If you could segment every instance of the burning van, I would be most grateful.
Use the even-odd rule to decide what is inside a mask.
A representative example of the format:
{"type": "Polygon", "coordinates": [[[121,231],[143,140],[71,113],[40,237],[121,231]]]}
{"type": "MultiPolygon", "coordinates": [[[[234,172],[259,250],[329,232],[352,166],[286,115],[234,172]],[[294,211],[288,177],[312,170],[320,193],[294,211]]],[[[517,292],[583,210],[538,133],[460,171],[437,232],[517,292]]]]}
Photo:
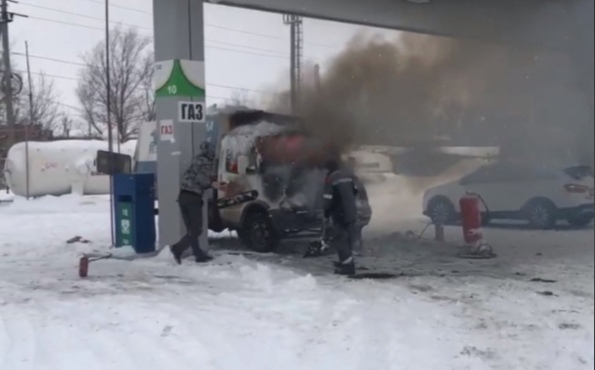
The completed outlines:
{"type": "MultiPolygon", "coordinates": [[[[320,236],[322,224],[322,196],[325,173],[323,166],[331,149],[327,144],[305,133],[298,120],[292,117],[251,110],[242,110],[227,114],[217,113],[209,117],[208,123],[213,141],[217,143],[216,174],[218,181],[224,185],[215,195],[209,207],[209,227],[217,232],[226,229],[236,230],[243,243],[250,249],[261,252],[269,252],[275,250],[281,239],[299,236],[320,236]],[[223,199],[243,199],[226,206],[221,206],[223,199]],[[254,195],[245,197],[246,193],[254,195]]],[[[365,227],[370,221],[371,211],[363,184],[359,184],[362,190],[359,194],[360,228],[365,227]]]]}

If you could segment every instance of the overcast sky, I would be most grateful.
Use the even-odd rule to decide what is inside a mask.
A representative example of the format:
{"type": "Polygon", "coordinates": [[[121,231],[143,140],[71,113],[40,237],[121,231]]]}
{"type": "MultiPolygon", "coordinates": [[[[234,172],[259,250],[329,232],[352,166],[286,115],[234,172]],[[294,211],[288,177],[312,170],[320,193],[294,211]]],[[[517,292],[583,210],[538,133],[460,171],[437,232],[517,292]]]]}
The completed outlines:
{"type": "MultiPolygon", "coordinates": [[[[281,15],[205,4],[207,91],[209,104],[220,102],[236,89],[249,89],[253,100],[275,86],[287,81],[289,62],[289,28],[283,24],[281,15]]],[[[17,13],[27,14],[29,18],[16,18],[9,28],[14,53],[24,53],[24,42],[28,40],[32,71],[37,74],[42,70],[52,78],[60,94],[63,107],[74,114],[78,103],[74,93],[81,55],[104,38],[103,25],[104,9],[103,0],[19,0],[19,4],[11,4],[10,10],[17,13]]],[[[304,59],[323,64],[339,51],[361,27],[331,22],[306,19],[304,23],[304,59]]],[[[148,36],[152,35],[152,0],[111,0],[110,16],[114,24],[121,23],[126,26],[138,27],[139,32],[148,36]]],[[[25,58],[19,55],[13,55],[12,60],[18,70],[25,70],[25,58]]]]}

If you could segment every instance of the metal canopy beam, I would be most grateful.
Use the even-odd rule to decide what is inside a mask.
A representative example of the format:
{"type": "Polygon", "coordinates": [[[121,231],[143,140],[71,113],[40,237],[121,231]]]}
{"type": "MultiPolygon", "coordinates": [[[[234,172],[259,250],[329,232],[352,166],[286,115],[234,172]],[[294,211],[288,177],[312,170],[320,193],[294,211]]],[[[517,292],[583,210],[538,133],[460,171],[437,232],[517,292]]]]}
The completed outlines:
{"type": "Polygon", "coordinates": [[[576,46],[578,34],[585,33],[593,34],[594,0],[352,0],[213,0],[214,3],[265,11],[293,14],[308,17],[435,35],[439,35],[498,43],[532,45],[537,47],[561,49],[576,46]]]}

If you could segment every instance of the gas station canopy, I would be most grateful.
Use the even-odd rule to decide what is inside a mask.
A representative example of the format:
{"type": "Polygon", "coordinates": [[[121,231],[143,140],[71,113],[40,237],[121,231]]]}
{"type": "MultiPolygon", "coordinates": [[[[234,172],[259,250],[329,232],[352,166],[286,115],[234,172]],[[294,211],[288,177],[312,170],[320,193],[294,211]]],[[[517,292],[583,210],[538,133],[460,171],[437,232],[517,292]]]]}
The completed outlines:
{"type": "Polygon", "coordinates": [[[298,0],[210,0],[214,3],[265,11],[294,14],[302,16],[427,34],[448,36],[496,43],[532,45],[536,47],[557,49],[570,47],[584,37],[593,37],[593,24],[594,4],[593,0],[298,0]]]}

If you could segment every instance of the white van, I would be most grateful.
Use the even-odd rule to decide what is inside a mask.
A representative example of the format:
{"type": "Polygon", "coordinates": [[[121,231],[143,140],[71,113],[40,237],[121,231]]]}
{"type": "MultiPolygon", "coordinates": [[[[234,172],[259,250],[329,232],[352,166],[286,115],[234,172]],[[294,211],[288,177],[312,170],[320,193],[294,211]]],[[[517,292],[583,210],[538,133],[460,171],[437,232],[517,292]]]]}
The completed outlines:
{"type": "MultiPolygon", "coordinates": [[[[322,224],[322,193],[326,171],[322,168],[328,149],[323,143],[304,134],[297,119],[292,117],[253,110],[244,110],[226,114],[216,113],[207,117],[208,136],[217,148],[216,164],[218,181],[226,185],[215,193],[209,208],[209,228],[217,232],[227,228],[237,231],[240,238],[247,247],[255,251],[268,252],[275,250],[281,239],[300,236],[320,237],[322,224]],[[257,197],[245,197],[245,201],[226,207],[215,206],[221,198],[240,197],[252,191],[257,191],[257,197]]],[[[360,215],[359,228],[365,227],[371,219],[371,211],[364,186],[361,182],[357,209],[360,215]]]]}

